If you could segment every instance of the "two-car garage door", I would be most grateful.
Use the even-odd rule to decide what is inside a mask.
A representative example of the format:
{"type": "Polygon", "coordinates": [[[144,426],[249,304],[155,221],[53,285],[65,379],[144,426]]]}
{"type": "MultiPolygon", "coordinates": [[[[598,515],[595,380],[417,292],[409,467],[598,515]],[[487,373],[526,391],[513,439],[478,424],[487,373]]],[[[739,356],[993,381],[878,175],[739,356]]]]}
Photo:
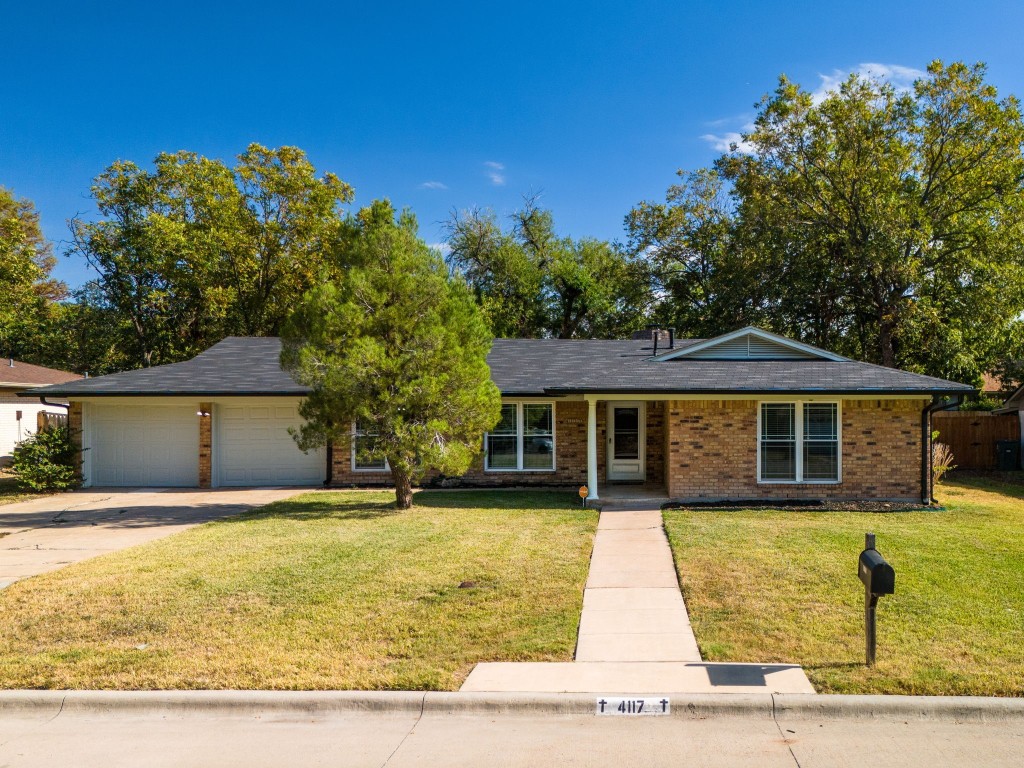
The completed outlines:
{"type": "Polygon", "coordinates": [[[247,401],[239,399],[214,404],[212,417],[199,417],[196,403],[181,405],[129,403],[116,404],[89,403],[86,412],[86,470],[91,486],[162,486],[195,487],[199,486],[199,426],[201,418],[212,418],[213,463],[210,481],[215,486],[241,486],[316,485],[323,481],[326,461],[321,450],[305,454],[298,449],[288,430],[301,424],[297,401],[262,399],[247,401]]]}

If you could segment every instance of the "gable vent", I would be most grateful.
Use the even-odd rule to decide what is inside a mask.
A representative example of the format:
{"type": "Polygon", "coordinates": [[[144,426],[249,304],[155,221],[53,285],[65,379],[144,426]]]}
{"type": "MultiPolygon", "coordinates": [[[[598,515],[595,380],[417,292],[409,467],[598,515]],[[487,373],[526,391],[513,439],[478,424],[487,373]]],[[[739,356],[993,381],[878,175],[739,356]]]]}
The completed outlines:
{"type": "Polygon", "coordinates": [[[813,359],[818,357],[808,352],[783,345],[770,340],[760,338],[751,334],[725,341],[687,355],[688,359],[723,360],[790,360],[813,359]]]}

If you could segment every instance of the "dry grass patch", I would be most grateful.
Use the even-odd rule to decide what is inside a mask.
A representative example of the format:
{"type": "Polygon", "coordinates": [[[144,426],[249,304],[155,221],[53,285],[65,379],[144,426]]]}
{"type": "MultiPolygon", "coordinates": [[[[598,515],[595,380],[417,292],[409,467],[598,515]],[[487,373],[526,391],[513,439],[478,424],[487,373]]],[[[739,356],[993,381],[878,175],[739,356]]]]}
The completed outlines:
{"type": "Polygon", "coordinates": [[[394,511],[391,493],[316,492],[12,585],[0,594],[0,686],[32,688],[457,689],[475,662],[499,660],[571,660],[597,514],[579,509],[567,493],[422,492],[413,510],[394,511]]]}
{"type": "Polygon", "coordinates": [[[741,511],[709,512],[665,512],[665,519],[690,617],[704,658],[714,661],[801,663],[819,692],[1024,696],[1024,489],[992,481],[972,480],[944,483],[939,493],[946,510],[896,514],[741,511]],[[879,601],[878,665],[870,670],[863,666],[863,587],[857,576],[857,558],[869,530],[878,534],[878,547],[896,570],[896,594],[879,601]]]}
{"type": "Polygon", "coordinates": [[[3,470],[0,470],[0,505],[8,504],[26,500],[39,496],[39,494],[21,489],[18,485],[16,478],[3,470]]]}

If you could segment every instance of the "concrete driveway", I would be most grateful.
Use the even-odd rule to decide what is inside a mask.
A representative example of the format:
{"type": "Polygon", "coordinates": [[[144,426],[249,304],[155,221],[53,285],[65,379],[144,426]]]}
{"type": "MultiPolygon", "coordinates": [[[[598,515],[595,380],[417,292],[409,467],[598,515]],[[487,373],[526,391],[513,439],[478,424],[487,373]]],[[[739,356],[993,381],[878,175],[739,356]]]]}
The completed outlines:
{"type": "Polygon", "coordinates": [[[0,589],[20,579],[54,570],[92,557],[168,536],[199,524],[233,515],[314,489],[303,488],[217,489],[213,490],[141,488],[137,489],[90,489],[0,506],[0,589]]]}

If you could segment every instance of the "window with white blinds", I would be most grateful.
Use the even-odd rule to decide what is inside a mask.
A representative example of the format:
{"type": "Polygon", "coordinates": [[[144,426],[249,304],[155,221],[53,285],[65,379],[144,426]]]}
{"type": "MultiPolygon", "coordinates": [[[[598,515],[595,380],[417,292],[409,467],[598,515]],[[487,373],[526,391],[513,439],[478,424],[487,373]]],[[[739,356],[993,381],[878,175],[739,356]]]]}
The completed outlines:
{"type": "Polygon", "coordinates": [[[758,481],[765,482],[838,482],[840,478],[840,423],[839,404],[835,402],[764,402],[760,404],[758,431],[758,481]]]}

